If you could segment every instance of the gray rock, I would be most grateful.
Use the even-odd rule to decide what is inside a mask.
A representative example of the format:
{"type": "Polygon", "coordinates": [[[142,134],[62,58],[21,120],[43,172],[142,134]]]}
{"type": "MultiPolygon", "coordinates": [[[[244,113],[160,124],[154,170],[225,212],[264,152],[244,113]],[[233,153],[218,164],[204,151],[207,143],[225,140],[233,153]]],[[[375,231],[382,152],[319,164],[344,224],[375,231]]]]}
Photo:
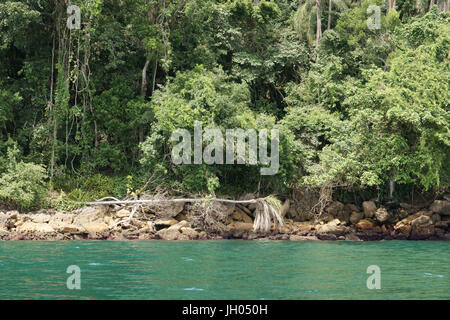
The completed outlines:
{"type": "Polygon", "coordinates": [[[391,218],[391,214],[384,208],[380,208],[375,212],[375,216],[377,220],[381,223],[383,223],[387,221],[391,218]]]}
{"type": "Polygon", "coordinates": [[[364,214],[360,212],[353,212],[350,217],[350,223],[355,224],[359,222],[360,220],[364,218],[364,214]]]}
{"type": "Polygon", "coordinates": [[[444,200],[435,200],[431,206],[430,205],[430,210],[435,213],[437,213],[443,215],[450,215],[450,201],[444,200]]]}
{"type": "Polygon", "coordinates": [[[366,218],[371,218],[374,216],[377,209],[377,208],[374,202],[372,201],[364,201],[362,204],[363,209],[365,217],[366,218]]]}

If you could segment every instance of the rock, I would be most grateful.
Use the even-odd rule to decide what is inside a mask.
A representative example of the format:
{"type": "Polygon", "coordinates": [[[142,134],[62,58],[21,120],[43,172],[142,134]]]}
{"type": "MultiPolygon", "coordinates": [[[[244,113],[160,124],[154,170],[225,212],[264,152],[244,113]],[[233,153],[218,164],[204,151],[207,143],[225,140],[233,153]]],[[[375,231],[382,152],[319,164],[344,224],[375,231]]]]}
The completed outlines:
{"type": "Polygon", "coordinates": [[[64,231],[65,229],[68,230],[73,230],[77,229],[80,233],[81,232],[85,229],[80,226],[81,225],[75,225],[71,222],[73,222],[73,215],[71,214],[67,214],[57,213],[51,217],[48,223],[51,227],[57,231],[62,232],[72,233],[72,231],[64,231]]]}
{"type": "Polygon", "coordinates": [[[17,228],[17,231],[21,233],[51,233],[56,231],[49,225],[45,223],[37,223],[29,221],[25,221],[21,226],[17,228]]]}
{"type": "Polygon", "coordinates": [[[326,209],[326,212],[333,216],[333,217],[337,217],[337,215],[343,211],[344,211],[344,204],[338,201],[334,201],[330,203],[326,209]]]}
{"type": "Polygon", "coordinates": [[[237,222],[233,222],[228,226],[233,230],[251,231],[253,230],[253,223],[237,222]]]}
{"type": "Polygon", "coordinates": [[[116,217],[121,218],[126,218],[130,216],[131,212],[129,210],[125,209],[120,209],[122,210],[117,211],[115,214],[116,217]]]}
{"type": "Polygon", "coordinates": [[[86,233],[86,229],[84,227],[75,225],[73,224],[69,224],[71,225],[66,225],[55,230],[65,233],[76,234],[86,233]]]}
{"type": "Polygon", "coordinates": [[[161,229],[156,233],[161,239],[166,240],[176,240],[180,234],[180,233],[178,230],[174,229],[161,229]]]}
{"type": "Polygon", "coordinates": [[[414,226],[428,226],[432,224],[432,221],[430,217],[425,215],[421,215],[421,216],[411,221],[411,225],[414,226]]]}
{"type": "Polygon", "coordinates": [[[421,226],[419,227],[413,227],[411,232],[410,239],[413,240],[424,240],[429,238],[435,235],[435,229],[432,227],[425,227],[421,226]]]}
{"type": "Polygon", "coordinates": [[[96,221],[102,221],[103,223],[103,220],[107,211],[107,209],[101,206],[97,206],[95,207],[87,207],[80,209],[78,213],[74,216],[74,220],[73,223],[75,224],[84,226],[86,224],[96,221]]]}
{"type": "Polygon", "coordinates": [[[190,223],[185,220],[179,222],[178,223],[173,225],[168,228],[168,229],[173,230],[171,229],[179,231],[181,228],[186,227],[190,227],[190,223]]]}
{"type": "Polygon", "coordinates": [[[371,218],[374,216],[377,209],[375,203],[372,201],[364,201],[362,204],[363,209],[365,217],[366,218],[371,218]]]}
{"type": "Polygon", "coordinates": [[[157,205],[151,207],[151,210],[155,212],[157,215],[165,217],[174,217],[181,213],[184,209],[185,202],[168,202],[166,203],[162,202],[157,205]]]}
{"type": "Polygon", "coordinates": [[[347,211],[350,215],[353,212],[359,212],[360,210],[360,208],[354,204],[348,203],[349,204],[345,204],[345,209],[344,207],[345,211],[347,211]]]}
{"type": "Polygon", "coordinates": [[[15,210],[11,211],[6,212],[6,215],[11,219],[17,220],[19,215],[19,212],[15,210]]]}
{"type": "Polygon", "coordinates": [[[375,215],[376,219],[381,223],[383,223],[387,221],[391,218],[391,214],[384,208],[380,208],[376,210],[375,215]]]}
{"type": "Polygon", "coordinates": [[[51,216],[47,214],[44,214],[40,213],[42,214],[37,214],[32,216],[31,218],[33,222],[38,223],[48,223],[51,217],[51,216]]]}
{"type": "Polygon", "coordinates": [[[450,201],[444,200],[435,200],[430,207],[429,207],[432,212],[437,213],[441,215],[450,215],[450,201]]]}
{"type": "Polygon", "coordinates": [[[334,218],[331,214],[327,213],[322,214],[319,218],[319,221],[321,221],[325,223],[327,223],[333,220],[334,218]]]}
{"type": "Polygon", "coordinates": [[[360,212],[352,212],[352,213],[349,219],[350,221],[350,223],[355,224],[359,222],[363,217],[364,219],[364,214],[360,212]]]}
{"type": "Polygon", "coordinates": [[[180,230],[182,234],[186,235],[190,238],[188,239],[195,239],[197,238],[199,234],[195,229],[188,227],[182,227],[180,230]]]}
{"type": "Polygon", "coordinates": [[[96,220],[98,221],[94,221],[83,224],[82,226],[87,232],[92,233],[101,232],[105,231],[109,229],[109,226],[103,222],[96,220]]]}
{"type": "Polygon", "coordinates": [[[253,221],[247,214],[238,207],[236,207],[234,211],[231,216],[231,217],[233,220],[247,223],[252,223],[253,221]]]}
{"type": "Polygon", "coordinates": [[[153,223],[157,230],[170,227],[171,226],[175,225],[179,222],[177,220],[173,219],[157,219],[159,220],[155,220],[153,223]]]}
{"type": "Polygon", "coordinates": [[[319,225],[316,227],[318,236],[319,235],[328,234],[332,234],[337,236],[342,235],[344,235],[348,230],[348,228],[342,225],[341,226],[341,221],[337,219],[335,219],[324,225],[319,225]]]}
{"type": "Polygon", "coordinates": [[[431,215],[432,224],[436,224],[436,223],[441,221],[441,216],[439,214],[435,213],[436,214],[431,215]]]}
{"type": "Polygon", "coordinates": [[[350,233],[345,236],[345,240],[352,241],[361,241],[361,240],[357,235],[353,233],[350,233]]]}
{"type": "Polygon", "coordinates": [[[350,221],[350,213],[348,211],[344,210],[342,211],[341,211],[337,214],[336,218],[340,220],[341,222],[345,223],[349,223],[350,221]]]}
{"type": "Polygon", "coordinates": [[[65,213],[58,212],[50,217],[49,224],[55,223],[56,222],[60,222],[68,224],[72,224],[74,219],[74,215],[73,214],[65,213]]]}
{"type": "Polygon", "coordinates": [[[365,219],[361,219],[356,225],[356,228],[363,230],[370,230],[374,229],[376,225],[375,224],[372,220],[365,219]]]}
{"type": "Polygon", "coordinates": [[[320,240],[315,236],[306,236],[294,235],[290,235],[289,238],[289,240],[294,241],[315,241],[320,240]]]}

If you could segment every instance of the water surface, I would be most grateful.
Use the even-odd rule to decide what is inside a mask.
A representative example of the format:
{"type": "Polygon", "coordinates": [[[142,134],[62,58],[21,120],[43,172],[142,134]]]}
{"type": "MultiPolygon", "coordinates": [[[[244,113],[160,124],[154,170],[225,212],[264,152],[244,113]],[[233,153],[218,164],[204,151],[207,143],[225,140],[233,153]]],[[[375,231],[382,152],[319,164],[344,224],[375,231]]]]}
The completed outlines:
{"type": "Polygon", "coordinates": [[[450,242],[392,241],[370,242],[306,242],[221,240],[217,241],[188,241],[176,242],[154,241],[24,241],[0,242],[0,299],[450,299],[450,242]],[[368,265],[378,265],[381,270],[381,290],[368,290],[366,283],[369,276],[366,272],[368,265]],[[81,271],[81,290],[67,290],[66,280],[71,275],[65,272],[70,265],[78,265],[81,271]]]}

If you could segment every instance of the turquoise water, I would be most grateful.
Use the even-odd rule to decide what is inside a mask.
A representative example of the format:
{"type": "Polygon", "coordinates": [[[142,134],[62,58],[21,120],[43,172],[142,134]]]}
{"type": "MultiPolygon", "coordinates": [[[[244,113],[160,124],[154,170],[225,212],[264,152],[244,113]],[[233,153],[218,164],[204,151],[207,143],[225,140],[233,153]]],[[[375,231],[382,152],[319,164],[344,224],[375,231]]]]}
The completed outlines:
{"type": "Polygon", "coordinates": [[[153,241],[58,241],[38,242],[22,241],[0,242],[0,299],[450,299],[450,242],[391,241],[381,242],[300,242],[223,240],[219,241],[197,241],[175,242],[153,241]],[[81,290],[67,290],[66,281],[70,274],[65,272],[69,265],[78,265],[81,271],[81,290]],[[366,283],[369,276],[366,272],[368,265],[378,265],[381,270],[381,290],[368,290],[366,283]]]}

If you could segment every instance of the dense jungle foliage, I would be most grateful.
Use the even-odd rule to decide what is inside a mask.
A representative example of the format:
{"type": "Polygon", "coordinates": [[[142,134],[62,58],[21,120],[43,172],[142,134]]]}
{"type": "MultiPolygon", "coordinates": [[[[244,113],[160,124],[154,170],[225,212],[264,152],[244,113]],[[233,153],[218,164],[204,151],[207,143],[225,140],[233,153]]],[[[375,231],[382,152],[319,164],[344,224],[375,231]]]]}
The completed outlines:
{"type": "Polygon", "coordinates": [[[337,196],[352,194],[360,199],[375,197],[399,201],[413,193],[438,193],[448,188],[450,180],[450,67],[450,18],[448,0],[361,0],[16,0],[0,0],[0,204],[25,210],[47,206],[71,207],[74,201],[88,201],[108,195],[122,197],[162,188],[178,194],[225,194],[234,196],[248,192],[283,195],[301,187],[332,188],[337,196]],[[171,160],[171,133],[178,128],[193,129],[194,121],[201,121],[205,128],[279,129],[280,135],[280,168],[275,176],[261,176],[260,165],[175,165],[171,160]],[[66,10],[71,4],[81,8],[80,29],[69,28],[66,23],[74,13],[66,10]],[[373,5],[380,7],[379,27],[368,27],[375,22],[373,5]]]}

